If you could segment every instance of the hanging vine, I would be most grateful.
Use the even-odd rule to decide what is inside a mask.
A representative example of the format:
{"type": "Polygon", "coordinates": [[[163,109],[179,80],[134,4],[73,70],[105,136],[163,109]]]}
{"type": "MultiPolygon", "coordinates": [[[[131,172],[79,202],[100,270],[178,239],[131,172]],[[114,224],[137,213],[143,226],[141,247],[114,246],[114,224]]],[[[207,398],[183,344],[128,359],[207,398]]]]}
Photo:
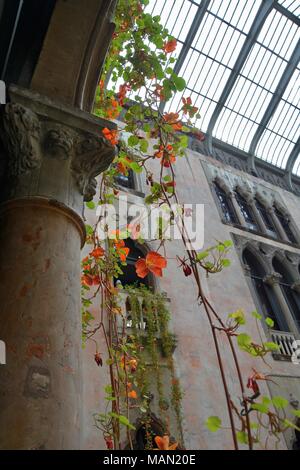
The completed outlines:
{"type": "MultiPolygon", "coordinates": [[[[175,41],[160,24],[160,19],[144,12],[148,0],[119,0],[115,15],[116,29],[97,92],[95,114],[108,119],[117,119],[122,111],[122,122],[118,131],[102,130],[103,135],[111,144],[118,146],[118,155],[109,169],[104,173],[100,183],[98,205],[112,204],[118,196],[117,175],[128,175],[129,170],[138,173],[144,172],[149,189],[145,204],[164,205],[169,208],[171,224],[178,226],[183,242],[183,252],[177,256],[178,266],[186,277],[192,276],[197,286],[197,299],[200,311],[205,313],[211,332],[221,377],[234,449],[238,449],[241,443],[252,449],[254,445],[267,445],[270,436],[277,437],[289,427],[295,427],[294,423],[287,419],[284,410],[288,403],[283,397],[261,397],[258,382],[269,380],[268,376],[255,370],[245,379],[242,375],[238,355],[243,352],[264,361],[267,354],[274,352],[279,346],[270,342],[255,343],[248,334],[239,330],[247,323],[242,309],[227,316],[219,314],[206,296],[201,283],[200,270],[209,275],[222,271],[230,266],[229,254],[231,241],[220,241],[200,253],[191,248],[182,210],[174,213],[173,203],[182,208],[177,194],[174,167],[178,158],[184,156],[189,134],[203,141],[204,135],[193,126],[193,119],[198,117],[198,109],[194,106],[190,97],[183,97],[180,112],[161,113],[160,103],[169,101],[176,92],[185,90],[185,81],[173,72],[175,41]],[[236,378],[240,388],[240,402],[238,406],[231,393],[227,378],[226,358],[220,354],[220,337],[224,335],[235,367],[236,378]],[[155,178],[147,163],[157,163],[160,177],[155,178]],[[267,441],[262,444],[261,429],[266,431],[267,441]]],[[[100,215],[95,226],[87,226],[87,242],[92,245],[91,253],[82,261],[83,341],[95,341],[95,360],[99,366],[104,365],[95,337],[96,332],[102,332],[107,349],[110,383],[106,387],[106,412],[95,415],[95,424],[102,432],[108,449],[120,449],[124,443],[121,429],[125,429],[129,448],[133,448],[131,415],[138,409],[143,416],[146,432],[146,448],[153,448],[153,441],[159,449],[177,448],[178,442],[170,444],[169,418],[165,404],[165,392],[160,368],[161,355],[165,356],[171,376],[171,404],[180,425],[182,416],[181,402],[182,394],[173,361],[174,338],[168,328],[169,315],[163,297],[142,288],[130,288],[129,300],[132,325],[128,335],[127,318],[120,305],[120,289],[113,284],[124,268],[129,251],[124,240],[129,236],[143,244],[140,224],[130,224],[122,231],[111,233],[109,227],[104,227],[107,237],[105,244],[97,235],[103,219],[100,215]],[[150,436],[149,409],[149,370],[155,372],[160,413],[166,424],[164,435],[150,436]],[[143,313],[146,319],[147,329],[144,335],[138,325],[141,317],[139,295],[144,298],[143,313]],[[88,308],[99,301],[99,318],[93,318],[88,308]],[[151,357],[151,368],[145,361],[145,347],[151,357]],[[158,348],[157,322],[160,330],[160,352],[158,348]],[[160,313],[155,317],[153,310],[160,313]]],[[[159,247],[136,262],[136,275],[142,279],[150,273],[162,277],[168,261],[167,244],[172,242],[164,240],[165,222],[161,219],[159,225],[159,247]]],[[[223,426],[220,417],[212,416],[207,419],[206,425],[213,433],[223,426]]],[[[86,205],[94,210],[95,202],[86,205]]],[[[252,315],[257,319],[261,317],[255,311],[252,315]]],[[[295,416],[300,417],[297,409],[295,416]]]]}

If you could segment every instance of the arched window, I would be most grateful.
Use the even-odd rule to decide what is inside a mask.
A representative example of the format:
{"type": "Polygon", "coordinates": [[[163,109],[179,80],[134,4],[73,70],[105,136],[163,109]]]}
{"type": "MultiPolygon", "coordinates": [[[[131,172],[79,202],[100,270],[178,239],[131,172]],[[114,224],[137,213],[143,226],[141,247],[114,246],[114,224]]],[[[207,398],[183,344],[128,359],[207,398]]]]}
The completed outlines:
{"type": "Polygon", "coordinates": [[[139,249],[136,243],[130,238],[125,240],[125,244],[130,250],[126,260],[127,266],[120,266],[124,274],[120,274],[116,280],[115,278],[115,283],[121,282],[122,286],[129,285],[133,285],[139,286],[142,284],[148,287],[151,283],[150,281],[151,277],[149,274],[143,279],[137,276],[135,266],[136,261],[141,257],[143,258],[145,256],[143,252],[139,249]]]}
{"type": "Polygon", "coordinates": [[[284,295],[289,308],[292,315],[300,330],[300,297],[298,293],[291,287],[294,282],[293,276],[291,275],[289,271],[283,263],[275,256],[272,263],[275,271],[279,273],[282,277],[280,281],[280,286],[284,295]]]}
{"type": "Polygon", "coordinates": [[[290,222],[289,218],[285,215],[275,206],[274,205],[274,210],[276,215],[286,234],[290,242],[296,244],[297,242],[296,238],[290,226],[290,222]]]}
{"type": "Polygon", "coordinates": [[[264,279],[266,272],[263,266],[255,255],[247,247],[243,253],[243,262],[249,266],[251,279],[255,294],[260,307],[260,312],[266,317],[270,317],[274,322],[274,329],[282,331],[289,331],[287,323],[271,287],[264,282],[264,279]]]}
{"type": "Polygon", "coordinates": [[[214,187],[217,198],[225,219],[227,223],[238,223],[237,217],[234,208],[230,199],[224,190],[215,182],[214,183],[214,187]]]}
{"type": "Polygon", "coordinates": [[[259,200],[260,199],[255,198],[255,203],[256,207],[260,214],[266,228],[271,235],[276,237],[277,239],[277,232],[275,226],[271,217],[266,208],[259,200]]]}
{"type": "Polygon", "coordinates": [[[239,205],[242,214],[249,229],[253,230],[258,231],[259,229],[254,216],[253,211],[251,207],[245,198],[237,191],[236,192],[236,199],[239,205]]]}
{"type": "Polygon", "coordinates": [[[130,169],[129,168],[126,175],[119,173],[115,176],[115,183],[123,187],[133,189],[135,188],[134,181],[134,175],[132,170],[130,169]]]}

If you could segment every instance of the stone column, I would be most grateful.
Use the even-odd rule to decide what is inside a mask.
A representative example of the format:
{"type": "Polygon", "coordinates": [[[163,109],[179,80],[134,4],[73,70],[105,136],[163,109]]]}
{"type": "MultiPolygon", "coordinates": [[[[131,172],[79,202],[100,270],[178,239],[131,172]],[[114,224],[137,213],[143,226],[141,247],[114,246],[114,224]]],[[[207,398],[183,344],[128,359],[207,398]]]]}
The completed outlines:
{"type": "Polygon", "coordinates": [[[253,212],[255,219],[255,220],[257,223],[258,227],[263,234],[268,234],[268,232],[263,219],[260,213],[260,212],[257,208],[255,203],[255,199],[254,201],[252,197],[248,202],[253,212]]]}
{"type": "Polygon", "coordinates": [[[230,198],[236,214],[238,219],[239,224],[244,227],[247,227],[245,220],[243,216],[239,205],[235,197],[234,191],[233,193],[232,191],[228,193],[229,198],[230,198]]]}
{"type": "Polygon", "coordinates": [[[273,207],[268,209],[270,215],[276,228],[276,230],[281,240],[286,242],[290,243],[290,242],[281,224],[276,215],[273,207]]]}
{"type": "Polygon", "coordinates": [[[79,449],[80,439],[81,382],[80,369],[81,335],[80,300],[80,251],[85,239],[85,228],[82,219],[83,199],[90,200],[95,193],[96,177],[110,164],[116,151],[102,138],[101,128],[113,125],[81,111],[57,104],[29,91],[12,88],[10,94],[12,102],[6,105],[0,127],[1,135],[8,157],[8,182],[5,191],[6,196],[0,207],[0,326],[0,337],[6,344],[6,365],[0,367],[0,449],[79,449]]]}
{"type": "Polygon", "coordinates": [[[291,313],[280,285],[280,281],[282,277],[280,273],[273,272],[265,276],[264,281],[267,284],[272,287],[278,303],[281,308],[282,312],[284,315],[290,331],[296,335],[298,335],[298,329],[295,321],[291,313]]]}

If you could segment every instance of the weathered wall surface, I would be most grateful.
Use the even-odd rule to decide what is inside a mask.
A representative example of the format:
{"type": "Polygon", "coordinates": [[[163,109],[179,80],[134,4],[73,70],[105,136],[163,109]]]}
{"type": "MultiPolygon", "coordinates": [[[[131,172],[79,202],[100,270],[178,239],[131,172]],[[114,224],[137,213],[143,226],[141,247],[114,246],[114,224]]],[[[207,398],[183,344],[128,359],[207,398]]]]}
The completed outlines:
{"type": "MultiPolygon", "coordinates": [[[[213,434],[206,430],[204,423],[208,416],[216,415],[222,418],[224,425],[228,425],[224,396],[212,338],[203,307],[197,304],[195,287],[191,278],[185,277],[172,258],[183,252],[181,241],[176,241],[168,244],[168,266],[162,279],[158,284],[160,290],[166,291],[171,301],[171,310],[174,331],[178,338],[178,344],[175,354],[178,373],[184,391],[183,408],[185,444],[188,449],[232,449],[232,439],[229,431],[220,431],[213,434]]],[[[214,243],[216,239],[222,240],[231,239],[233,234],[237,234],[265,242],[299,254],[300,250],[223,224],[202,165],[211,164],[225,169],[229,172],[279,193],[283,203],[288,209],[296,224],[300,227],[299,199],[293,194],[273,186],[268,183],[229,167],[225,168],[221,163],[190,150],[187,158],[178,159],[175,166],[177,187],[181,202],[205,204],[204,230],[206,247],[214,243]]],[[[233,247],[231,254],[231,266],[222,273],[207,277],[203,273],[202,280],[204,288],[210,300],[223,319],[230,313],[242,307],[249,322],[245,330],[258,340],[258,332],[251,312],[256,309],[238,254],[233,247]]],[[[102,391],[103,386],[106,382],[104,370],[99,370],[93,362],[93,344],[84,353],[84,425],[82,447],[87,448],[98,448],[102,437],[92,429],[91,411],[104,407],[102,391]]],[[[268,368],[262,361],[252,359],[244,353],[240,353],[241,364],[245,382],[254,367],[261,372],[286,377],[280,380],[285,383],[286,391],[289,391],[288,376],[296,377],[300,384],[300,367],[287,362],[274,361],[271,357],[267,360],[272,369],[268,368]]],[[[234,367],[230,358],[228,348],[224,340],[221,353],[226,363],[226,374],[231,388],[233,401],[239,406],[240,391],[238,387],[234,367]]],[[[137,190],[148,192],[146,184],[139,178],[137,190]]],[[[272,395],[281,394],[280,387],[272,384],[272,395]]],[[[269,394],[265,384],[261,386],[262,393],[269,394]]],[[[264,330],[260,327],[260,334],[264,337],[264,330]]],[[[285,449],[285,443],[281,442],[280,447],[285,449]]]]}

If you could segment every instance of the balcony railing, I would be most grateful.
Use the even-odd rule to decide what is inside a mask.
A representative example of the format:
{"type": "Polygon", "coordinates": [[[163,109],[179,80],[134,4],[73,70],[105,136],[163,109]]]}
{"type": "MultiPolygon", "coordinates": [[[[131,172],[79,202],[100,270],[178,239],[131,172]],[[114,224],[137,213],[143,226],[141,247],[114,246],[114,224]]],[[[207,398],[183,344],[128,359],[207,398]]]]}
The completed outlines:
{"type": "Polygon", "coordinates": [[[291,358],[294,352],[294,347],[293,349],[292,345],[296,338],[295,337],[293,333],[274,330],[271,330],[271,334],[272,340],[275,343],[279,346],[279,350],[273,353],[274,360],[275,359],[280,360],[291,361],[291,358]]]}

